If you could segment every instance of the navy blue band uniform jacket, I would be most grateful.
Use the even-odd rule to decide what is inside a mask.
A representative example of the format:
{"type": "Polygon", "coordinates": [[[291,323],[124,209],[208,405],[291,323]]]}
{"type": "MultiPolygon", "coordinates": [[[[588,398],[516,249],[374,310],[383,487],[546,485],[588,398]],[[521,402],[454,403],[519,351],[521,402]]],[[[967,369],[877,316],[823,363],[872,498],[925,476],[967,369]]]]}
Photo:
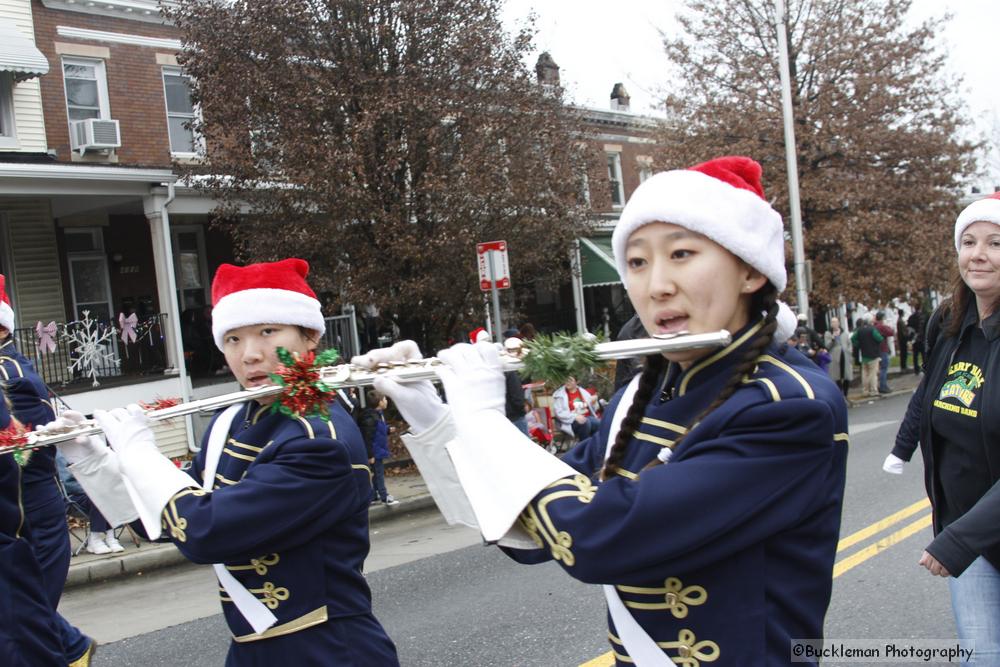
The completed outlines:
{"type": "MultiPolygon", "coordinates": [[[[60,667],[66,664],[59,632],[52,609],[44,592],[42,575],[29,539],[29,529],[22,504],[21,481],[22,471],[11,454],[0,456],[0,654],[6,667],[60,667]]],[[[0,427],[6,428],[10,420],[6,405],[0,400],[0,427]]]]}
{"type": "MultiPolygon", "coordinates": [[[[672,380],[648,403],[640,427],[630,440],[620,473],[603,482],[596,481],[605,458],[610,419],[605,419],[600,432],[568,452],[564,460],[581,474],[557,481],[539,494],[518,519],[542,549],[506,552],[522,563],[553,559],[575,578],[586,582],[614,585],[631,615],[675,663],[684,667],[789,665],[791,658],[789,638],[820,638],[832,588],[832,570],[839,533],[848,445],[846,404],[839,390],[819,367],[788,345],[773,345],[757,358],[756,368],[729,399],[698,423],[676,448],[669,463],[641,472],[659,453],[688,431],[688,425],[717,395],[744,354],[747,341],[761,326],[758,321],[736,335],[732,344],[682,371],[672,363],[665,376],[672,380]]],[[[609,615],[609,640],[618,665],[632,663],[609,615]]],[[[617,393],[607,414],[614,414],[622,392],[617,393]]]]}
{"type": "Polygon", "coordinates": [[[177,493],[166,505],[162,517],[165,531],[188,559],[198,563],[220,563],[278,618],[276,625],[257,636],[221,586],[219,590],[224,614],[234,638],[226,665],[398,665],[394,646],[371,613],[371,594],[361,570],[369,549],[368,511],[371,487],[366,451],[355,422],[335,403],[330,404],[331,419],[292,419],[249,401],[233,422],[218,464],[211,492],[201,490],[206,448],[196,457],[190,473],[198,483],[177,493]]]}

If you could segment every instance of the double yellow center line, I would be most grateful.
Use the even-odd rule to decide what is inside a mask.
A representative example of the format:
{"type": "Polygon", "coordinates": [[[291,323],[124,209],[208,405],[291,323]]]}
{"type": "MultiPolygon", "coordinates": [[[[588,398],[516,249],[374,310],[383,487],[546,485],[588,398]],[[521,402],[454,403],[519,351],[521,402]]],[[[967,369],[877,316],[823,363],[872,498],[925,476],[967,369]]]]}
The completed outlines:
{"type": "MultiPolygon", "coordinates": [[[[860,564],[931,525],[932,514],[928,513],[872,544],[836,562],[833,571],[833,578],[836,578],[860,564]]],[[[837,547],[838,554],[880,533],[912,516],[930,508],[929,500],[924,498],[840,540],[837,547]]],[[[609,652],[582,664],[578,667],[612,667],[615,663],[613,652],[609,652]]]]}

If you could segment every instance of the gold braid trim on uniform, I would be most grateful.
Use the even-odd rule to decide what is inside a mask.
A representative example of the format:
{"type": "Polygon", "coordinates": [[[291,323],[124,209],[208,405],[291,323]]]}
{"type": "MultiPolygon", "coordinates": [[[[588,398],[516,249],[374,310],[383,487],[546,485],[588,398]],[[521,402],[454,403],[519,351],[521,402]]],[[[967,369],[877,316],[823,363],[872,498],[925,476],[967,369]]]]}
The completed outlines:
{"type": "MultiPolygon", "coordinates": [[[[265,582],[262,588],[246,588],[251,593],[260,596],[261,602],[271,610],[276,609],[280,603],[289,599],[290,594],[287,588],[275,586],[272,582],[265,582]]],[[[225,594],[225,588],[219,587],[220,599],[224,602],[232,602],[232,598],[225,594]]]]}
{"type": "Polygon", "coordinates": [[[709,640],[697,641],[694,632],[689,629],[682,629],[678,634],[678,640],[674,642],[657,642],[658,646],[668,650],[674,650],[678,652],[677,657],[670,656],[677,667],[698,667],[704,662],[715,662],[719,658],[721,651],[718,644],[709,640]]]}
{"type": "Polygon", "coordinates": [[[274,626],[261,633],[255,633],[239,636],[234,636],[233,640],[238,643],[251,642],[294,633],[298,631],[324,623],[328,620],[327,608],[325,605],[304,615],[285,623],[274,626]]]}
{"type": "Polygon", "coordinates": [[[248,565],[227,565],[226,569],[231,571],[254,570],[256,574],[263,576],[267,574],[268,570],[268,566],[276,565],[280,560],[280,555],[276,553],[272,553],[267,556],[251,559],[248,565]]]}
{"type": "MultiPolygon", "coordinates": [[[[682,629],[678,634],[678,640],[673,642],[656,642],[657,646],[668,651],[677,650],[678,656],[669,656],[677,667],[699,667],[703,663],[708,663],[717,661],[722,653],[717,643],[707,640],[697,641],[694,633],[689,629],[682,629]]],[[[623,642],[609,631],[608,637],[613,646],[624,646],[623,642]]],[[[616,659],[622,662],[634,663],[633,659],[614,651],[616,659]]]]}
{"type": "Polygon", "coordinates": [[[208,493],[200,488],[189,487],[180,491],[171,497],[163,511],[161,516],[170,531],[171,537],[181,542],[186,542],[186,535],[185,530],[188,525],[187,519],[181,516],[176,506],[175,501],[182,497],[189,495],[200,496],[204,496],[208,493]]]}
{"type": "Polygon", "coordinates": [[[547,505],[552,501],[563,498],[575,498],[582,503],[590,503],[596,492],[596,488],[587,476],[580,474],[570,477],[560,479],[545,488],[553,490],[543,495],[537,503],[537,514],[533,505],[529,505],[526,509],[529,519],[534,522],[540,536],[548,542],[553,558],[563,562],[568,566],[575,565],[575,557],[570,549],[573,543],[572,538],[568,532],[558,530],[553,523],[547,510],[547,505]],[[566,486],[573,487],[573,490],[555,490],[566,486]]]}
{"type": "Polygon", "coordinates": [[[535,516],[533,511],[530,506],[526,510],[521,513],[518,518],[518,522],[522,528],[526,531],[539,548],[544,548],[544,543],[539,534],[539,530],[536,519],[531,517],[535,516]],[[531,511],[531,516],[527,513],[531,511]]]}
{"type": "Polygon", "coordinates": [[[632,608],[646,610],[669,609],[673,616],[679,620],[688,616],[689,606],[698,606],[706,603],[708,597],[706,589],[699,585],[684,586],[681,580],[675,577],[670,577],[665,580],[665,586],[659,587],[615,586],[618,590],[625,593],[659,595],[664,595],[664,602],[646,602],[624,601],[625,606],[632,608]]]}

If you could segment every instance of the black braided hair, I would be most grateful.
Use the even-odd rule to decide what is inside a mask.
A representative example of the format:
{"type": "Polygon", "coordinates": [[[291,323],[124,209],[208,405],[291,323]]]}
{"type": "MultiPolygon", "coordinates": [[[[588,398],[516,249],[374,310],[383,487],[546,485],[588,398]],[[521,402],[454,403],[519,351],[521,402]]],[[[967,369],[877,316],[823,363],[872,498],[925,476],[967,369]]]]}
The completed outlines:
{"type": "MultiPolygon", "coordinates": [[[[751,303],[751,313],[764,313],[763,324],[751,340],[740,362],[734,369],[732,374],[715,399],[688,424],[688,431],[675,440],[673,444],[674,449],[687,437],[692,427],[701,421],[732,396],[743,380],[754,372],[757,358],[771,343],[777,327],[777,291],[769,282],[754,294],[751,303]]],[[[659,458],[655,458],[643,469],[647,469],[663,464],[659,458]]]]}
{"type": "Polygon", "coordinates": [[[610,453],[601,472],[601,481],[607,479],[618,471],[629,441],[639,426],[646,407],[652,396],[660,376],[666,365],[666,359],[660,354],[653,354],[646,357],[642,374],[633,400],[623,420],[610,453]]]}

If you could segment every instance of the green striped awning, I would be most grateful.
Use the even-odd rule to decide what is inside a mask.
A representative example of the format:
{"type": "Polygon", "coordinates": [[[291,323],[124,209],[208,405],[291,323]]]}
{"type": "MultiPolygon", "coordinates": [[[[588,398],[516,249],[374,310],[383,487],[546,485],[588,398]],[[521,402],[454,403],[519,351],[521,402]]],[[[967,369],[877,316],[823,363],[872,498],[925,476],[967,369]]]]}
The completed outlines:
{"type": "Polygon", "coordinates": [[[585,238],[580,238],[581,268],[583,287],[591,287],[620,284],[621,280],[614,261],[610,234],[585,238]]]}

